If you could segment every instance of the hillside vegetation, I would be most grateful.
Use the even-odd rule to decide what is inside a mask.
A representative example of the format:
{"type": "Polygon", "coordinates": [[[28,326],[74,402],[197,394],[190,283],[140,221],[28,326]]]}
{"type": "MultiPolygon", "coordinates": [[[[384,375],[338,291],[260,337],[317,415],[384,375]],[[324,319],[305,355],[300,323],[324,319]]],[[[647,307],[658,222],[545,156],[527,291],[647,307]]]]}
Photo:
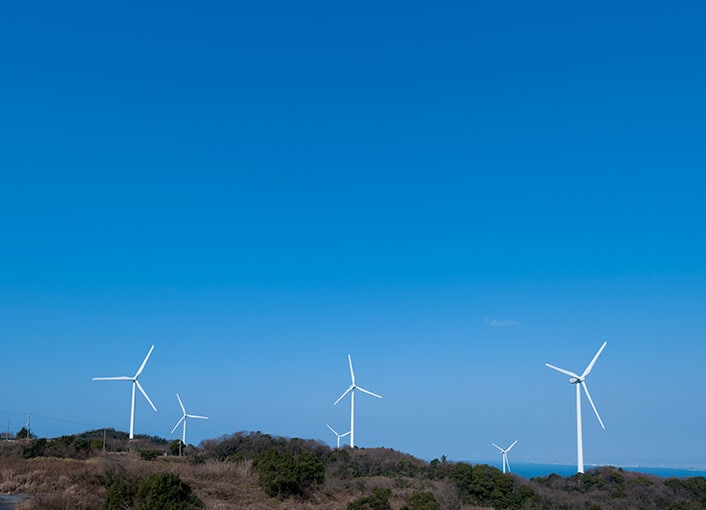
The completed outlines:
{"type": "Polygon", "coordinates": [[[473,465],[436,459],[428,462],[388,449],[332,449],[318,441],[275,437],[257,432],[235,434],[205,441],[198,447],[187,446],[179,458],[179,441],[168,442],[160,438],[140,436],[129,442],[125,433],[110,430],[106,434],[101,430],[51,439],[30,439],[0,442],[0,493],[28,495],[18,509],[143,509],[293,509],[402,510],[540,509],[545,510],[649,509],[687,510],[706,509],[706,479],[699,477],[683,479],[667,479],[605,467],[567,478],[556,475],[526,480],[484,464],[473,465]]]}

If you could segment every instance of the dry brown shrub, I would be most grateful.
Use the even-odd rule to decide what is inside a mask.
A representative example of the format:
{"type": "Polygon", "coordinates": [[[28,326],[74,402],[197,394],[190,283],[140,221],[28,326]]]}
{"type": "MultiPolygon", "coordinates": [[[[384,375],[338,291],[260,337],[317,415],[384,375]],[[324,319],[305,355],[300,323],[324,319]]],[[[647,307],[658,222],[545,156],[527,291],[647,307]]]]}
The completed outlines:
{"type": "Polygon", "coordinates": [[[8,467],[3,467],[0,471],[0,481],[3,482],[11,480],[14,476],[16,472],[14,468],[8,467]]]}
{"type": "Polygon", "coordinates": [[[10,494],[19,492],[18,488],[18,484],[13,480],[4,480],[0,485],[0,493],[6,494],[10,494]]]}

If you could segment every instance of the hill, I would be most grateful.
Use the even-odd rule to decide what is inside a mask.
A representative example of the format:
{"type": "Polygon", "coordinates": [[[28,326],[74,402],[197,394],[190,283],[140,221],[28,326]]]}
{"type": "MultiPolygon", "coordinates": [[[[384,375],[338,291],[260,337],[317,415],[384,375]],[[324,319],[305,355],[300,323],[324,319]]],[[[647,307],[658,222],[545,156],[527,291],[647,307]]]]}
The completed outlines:
{"type": "Polygon", "coordinates": [[[257,509],[437,510],[506,509],[564,509],[568,510],[627,509],[693,510],[706,508],[706,481],[703,477],[667,479],[605,467],[567,478],[555,475],[528,480],[509,474],[487,465],[450,462],[443,458],[427,462],[394,450],[382,448],[332,449],[319,441],[271,436],[258,432],[243,432],[204,441],[197,447],[187,446],[178,457],[179,441],[168,442],[162,438],[141,436],[130,442],[123,432],[99,430],[51,439],[32,439],[0,442],[0,494],[26,494],[27,498],[17,509],[121,509],[130,508],[152,510],[160,508],[257,509]]]}

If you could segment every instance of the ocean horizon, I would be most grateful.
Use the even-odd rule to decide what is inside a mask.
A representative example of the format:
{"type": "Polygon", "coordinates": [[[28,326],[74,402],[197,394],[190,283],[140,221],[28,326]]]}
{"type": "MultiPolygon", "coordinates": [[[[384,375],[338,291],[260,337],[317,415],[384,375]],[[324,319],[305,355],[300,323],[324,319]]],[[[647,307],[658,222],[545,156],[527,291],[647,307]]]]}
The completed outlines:
{"type": "MultiPolygon", "coordinates": [[[[661,466],[617,465],[603,464],[597,465],[589,464],[585,464],[585,471],[589,471],[596,468],[603,467],[611,467],[620,468],[625,471],[636,472],[658,476],[664,478],[685,478],[702,476],[706,478],[706,466],[691,467],[687,466],[680,467],[676,466],[661,466]]],[[[511,462],[510,466],[513,474],[528,479],[536,477],[540,477],[547,476],[553,473],[565,477],[571,476],[576,474],[576,464],[548,464],[537,462],[511,462]]],[[[502,469],[502,464],[497,462],[479,461],[462,461],[474,464],[487,464],[502,469]]]]}

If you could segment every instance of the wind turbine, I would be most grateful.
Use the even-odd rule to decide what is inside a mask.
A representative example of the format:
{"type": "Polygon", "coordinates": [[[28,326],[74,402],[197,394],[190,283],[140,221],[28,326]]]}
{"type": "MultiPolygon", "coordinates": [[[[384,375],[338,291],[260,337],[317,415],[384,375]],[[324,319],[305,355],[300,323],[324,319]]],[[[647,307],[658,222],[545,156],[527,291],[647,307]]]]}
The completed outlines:
{"type": "Polygon", "coordinates": [[[358,390],[378,398],[382,398],[382,397],[355,384],[355,377],[352,365],[352,361],[349,353],[348,355],[351,379],[351,384],[347,390],[334,402],[334,406],[349,393],[351,394],[351,415],[350,438],[350,445],[352,449],[354,446],[354,425],[355,391],[358,390]]]}
{"type": "Polygon", "coordinates": [[[105,380],[128,381],[132,381],[132,390],[131,409],[130,422],[129,439],[134,439],[134,424],[135,402],[135,388],[138,388],[155,412],[158,411],[137,379],[142,373],[149,358],[154,348],[153,344],[134,376],[100,377],[94,377],[93,380],[105,380]]]}
{"type": "Polygon", "coordinates": [[[326,426],[336,435],[337,439],[337,449],[340,448],[340,442],[341,438],[346,436],[350,434],[350,431],[347,432],[342,434],[337,433],[331,426],[327,424],[326,426]]]}
{"type": "MultiPolygon", "coordinates": [[[[186,432],[187,418],[204,419],[208,419],[208,417],[188,414],[178,393],[177,392],[176,396],[183,413],[182,417],[181,417],[172,430],[171,433],[173,433],[179,426],[183,421],[182,443],[185,447],[186,443],[186,432]]],[[[180,446],[180,456],[181,454],[181,444],[180,446]]]]}
{"type": "Polygon", "coordinates": [[[502,455],[503,468],[503,473],[506,473],[507,468],[507,472],[511,472],[508,457],[508,453],[514,446],[518,441],[517,440],[511,444],[508,448],[504,449],[500,447],[494,443],[490,443],[500,451],[502,455]]]}
{"type": "Polygon", "coordinates": [[[605,426],[589,393],[585,380],[590,373],[598,358],[608,343],[604,342],[589,364],[580,376],[575,373],[555,366],[545,362],[546,366],[561,373],[570,377],[569,384],[576,384],[576,402],[577,424],[577,458],[578,460],[577,473],[584,473],[583,451],[582,430],[581,401],[581,387],[582,387],[602,428],[605,430],[605,426]]]}

